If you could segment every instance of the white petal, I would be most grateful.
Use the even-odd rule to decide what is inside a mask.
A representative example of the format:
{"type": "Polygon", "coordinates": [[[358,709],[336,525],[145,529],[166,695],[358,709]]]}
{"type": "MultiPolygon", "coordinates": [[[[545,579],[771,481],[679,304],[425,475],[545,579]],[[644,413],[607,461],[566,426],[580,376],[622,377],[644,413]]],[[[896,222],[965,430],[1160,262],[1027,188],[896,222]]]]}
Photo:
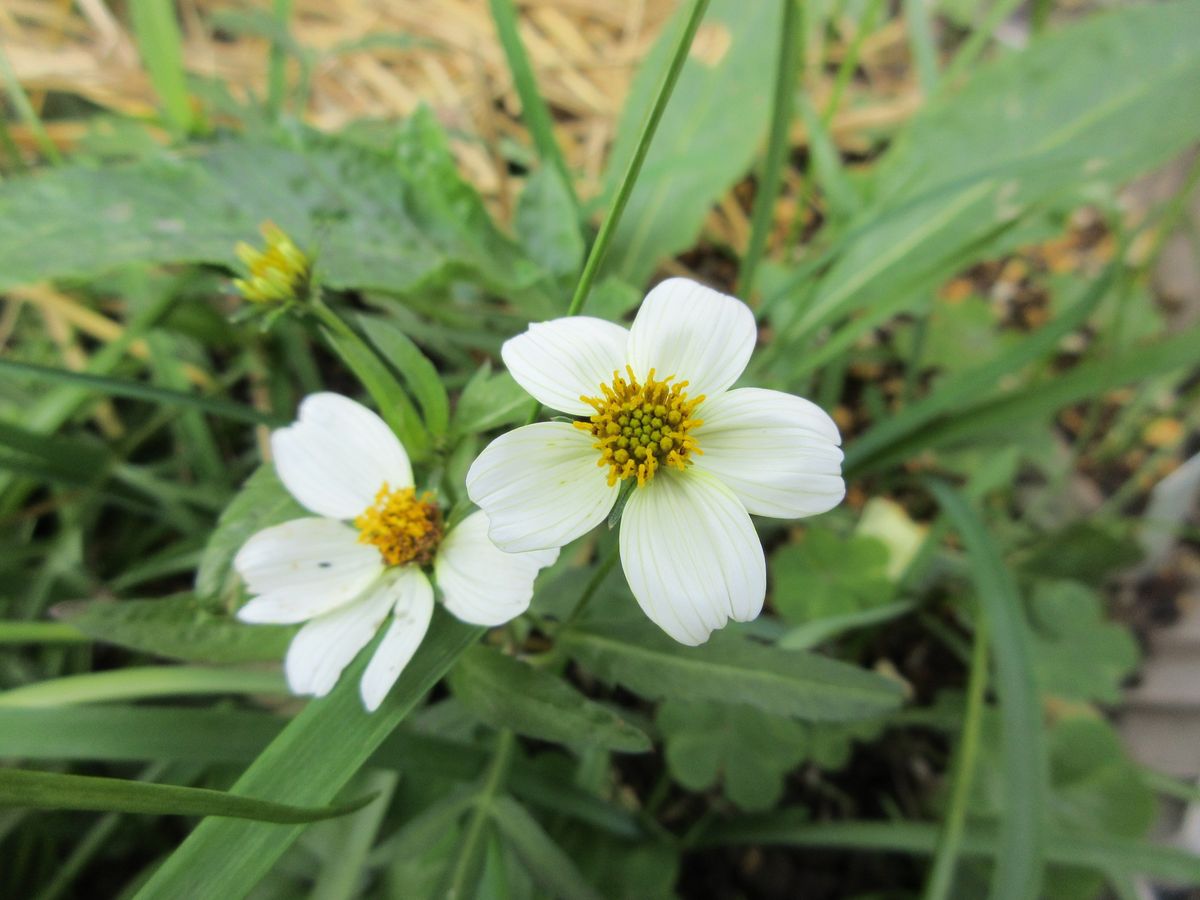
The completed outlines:
{"type": "Polygon", "coordinates": [[[256,597],[238,611],[238,618],[246,622],[287,624],[303,621],[349,603],[363,591],[383,570],[383,561],[377,549],[358,542],[356,531],[343,523],[323,518],[306,518],[289,521],[257,532],[242,546],[234,560],[235,569],[245,581],[249,592],[256,597]]]}
{"type": "Polygon", "coordinates": [[[324,696],[332,689],[344,669],[377,632],[395,598],[389,589],[390,574],[379,579],[359,598],[348,605],[312,619],[293,638],[285,659],[285,671],[289,686],[294,694],[324,696]]]}
{"type": "Polygon", "coordinates": [[[629,347],[630,361],[638,378],[644,378],[652,367],[659,379],[674,375],[676,381],[689,381],[688,395],[712,397],[729,388],[742,373],[754,349],[757,331],[753,313],[743,302],[685,278],[671,278],[660,283],[647,295],[633,322],[629,347]]]}
{"type": "Polygon", "coordinates": [[[634,491],[624,510],[620,528],[621,563],[632,592],[647,615],[677,641],[693,646],[705,642],[713,630],[723,627],[729,618],[744,622],[757,617],[764,603],[766,573],[763,549],[748,514],[734,494],[711,475],[693,468],[684,473],[662,469],[646,487],[634,491]]]}
{"type": "Polygon", "coordinates": [[[379,490],[386,482],[392,489],[413,486],[412,470],[406,451],[384,421],[372,411],[347,397],[332,393],[320,393],[307,396],[300,405],[297,422],[272,433],[271,443],[276,469],[282,482],[298,501],[313,512],[336,519],[353,519],[371,505],[379,490]]]}
{"type": "Polygon", "coordinates": [[[771,390],[748,388],[729,391],[704,402],[694,414],[704,422],[692,432],[702,453],[691,457],[696,467],[710,472],[731,488],[751,514],[792,519],[824,512],[836,506],[846,494],[841,472],[840,434],[833,420],[816,405],[800,397],[771,390]]]}
{"type": "Polygon", "coordinates": [[[473,463],[466,477],[469,498],[489,515],[491,540],[506,553],[560,547],[591,530],[605,518],[617,497],[619,485],[607,485],[607,470],[598,466],[599,455],[591,435],[564,422],[532,424],[504,434],[492,442],[473,463]]]}
{"type": "Polygon", "coordinates": [[[526,611],[532,597],[534,580],[540,569],[553,563],[558,557],[558,548],[507,554],[495,546],[488,536],[489,522],[486,512],[478,511],[468,516],[448,533],[440,547],[435,562],[435,576],[445,607],[458,618],[469,623],[488,626],[503,624],[526,611]]]}
{"type": "Polygon", "coordinates": [[[581,396],[601,396],[600,384],[612,382],[614,370],[624,373],[629,332],[619,325],[598,318],[575,316],[530,325],[527,331],[505,342],[501,350],[504,363],[516,381],[537,400],[550,408],[574,415],[589,415],[595,410],[580,400],[581,396]]]}
{"type": "Polygon", "coordinates": [[[393,620],[364,672],[360,685],[360,695],[367,710],[373,712],[378,708],[416,651],[428,629],[433,611],[433,591],[428,579],[416,566],[401,568],[395,580],[389,587],[388,594],[393,603],[393,620]]]}

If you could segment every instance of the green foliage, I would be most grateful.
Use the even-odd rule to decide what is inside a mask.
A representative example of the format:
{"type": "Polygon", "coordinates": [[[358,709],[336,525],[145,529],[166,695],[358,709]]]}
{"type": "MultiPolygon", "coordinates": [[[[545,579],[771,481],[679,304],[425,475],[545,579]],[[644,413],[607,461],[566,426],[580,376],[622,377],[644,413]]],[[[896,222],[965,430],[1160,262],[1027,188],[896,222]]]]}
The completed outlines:
{"type": "Polygon", "coordinates": [[[873,537],[855,536],[843,540],[830,530],[817,526],[808,529],[800,543],[786,546],[771,556],[771,572],[773,583],[772,602],[777,612],[789,623],[802,624],[821,619],[864,611],[885,604],[892,597],[892,588],[886,573],[889,555],[885,543],[873,537]]]}
{"type": "Polygon", "coordinates": [[[784,776],[805,757],[805,731],[803,726],[788,719],[770,715],[752,706],[669,700],[660,705],[656,720],[664,739],[667,765],[676,781],[689,790],[702,791],[712,787],[720,778],[725,795],[740,808],[750,811],[769,809],[778,803],[783,794],[784,776]]]}
{"type": "Polygon", "coordinates": [[[465,653],[451,676],[450,683],[457,697],[480,719],[497,728],[509,728],[523,735],[579,747],[593,747],[636,752],[650,749],[650,741],[644,734],[607,707],[589,700],[560,678],[521,662],[492,649],[480,646],[465,653]]]}

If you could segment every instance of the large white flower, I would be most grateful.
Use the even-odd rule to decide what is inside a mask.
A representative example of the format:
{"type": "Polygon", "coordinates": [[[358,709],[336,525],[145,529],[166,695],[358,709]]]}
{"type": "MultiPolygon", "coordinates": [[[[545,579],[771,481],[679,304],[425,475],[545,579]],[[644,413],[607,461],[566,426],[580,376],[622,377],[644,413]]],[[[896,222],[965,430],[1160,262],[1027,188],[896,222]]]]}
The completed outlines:
{"type": "Polygon", "coordinates": [[[475,461],[466,477],[469,497],[489,515],[491,539],[506,552],[525,552],[563,546],[605,520],[627,480],[635,484],[622,514],[619,543],[623,568],[633,593],[646,614],[676,640],[696,646],[729,620],[748,621],[760,613],[765,595],[765,559],[749,514],[791,519],[825,512],[844,498],[839,430],[829,416],[806,399],[756,387],[729,390],[747,364],[756,342],[755,318],[745,303],[686,279],[676,278],[659,283],[646,297],[630,330],[608,321],[579,316],[536,324],[503,345],[502,356],[513,377],[543,405],[579,418],[573,422],[545,422],[516,429],[494,440],[475,461]]]}
{"type": "Polygon", "coordinates": [[[301,404],[297,421],[270,436],[276,471],[290,494],[317,517],[296,519],[255,533],[239,550],[234,565],[254,597],[237,612],[241,620],[254,623],[306,623],[293,639],[284,662],[287,680],[294,693],[321,697],[330,691],[345,668],[391,615],[392,620],[361,680],[361,696],[367,710],[376,710],[418,647],[433,615],[434,589],[423,567],[431,566],[445,607],[462,621],[487,626],[502,624],[523,612],[529,605],[537,572],[557,559],[557,547],[513,554],[500,551],[489,539],[487,515],[477,511],[444,534],[441,511],[432,494],[417,495],[408,453],[380,417],[351,399],[330,392],[309,395],[301,404]]]}

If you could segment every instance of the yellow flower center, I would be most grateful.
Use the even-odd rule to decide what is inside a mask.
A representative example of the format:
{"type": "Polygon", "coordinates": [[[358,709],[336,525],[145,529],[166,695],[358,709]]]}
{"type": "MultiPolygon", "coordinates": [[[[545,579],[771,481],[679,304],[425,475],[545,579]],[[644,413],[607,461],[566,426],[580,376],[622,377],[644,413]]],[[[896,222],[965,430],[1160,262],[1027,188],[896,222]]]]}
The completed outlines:
{"type": "Polygon", "coordinates": [[[692,418],[693,411],[704,399],[703,394],[691,400],[686,392],[687,381],[672,383],[674,375],[658,381],[652,368],[644,382],[639,382],[631,367],[626,366],[627,378],[614,370],[612,384],[601,384],[601,397],[584,396],[580,398],[597,410],[589,419],[574,422],[575,427],[591,432],[596,440],[594,445],[600,452],[599,466],[609,466],[608,481],[610,487],[618,481],[636,477],[638,487],[644,486],[663,465],[683,470],[691,463],[688,455],[702,453],[689,431],[702,424],[702,420],[692,418]]]}
{"type": "Polygon", "coordinates": [[[359,531],[359,542],[376,545],[386,564],[392,566],[415,562],[422,566],[429,563],[443,535],[441,511],[430,492],[417,497],[414,488],[410,487],[393,490],[385,483],[378,492],[372,505],[353,521],[359,531]]]}
{"type": "Polygon", "coordinates": [[[234,279],[234,285],[246,300],[257,303],[267,303],[298,299],[309,277],[310,261],[285,232],[273,223],[267,222],[260,227],[265,241],[265,249],[260,251],[244,242],[239,242],[235,248],[236,254],[249,271],[249,279],[234,279]]]}

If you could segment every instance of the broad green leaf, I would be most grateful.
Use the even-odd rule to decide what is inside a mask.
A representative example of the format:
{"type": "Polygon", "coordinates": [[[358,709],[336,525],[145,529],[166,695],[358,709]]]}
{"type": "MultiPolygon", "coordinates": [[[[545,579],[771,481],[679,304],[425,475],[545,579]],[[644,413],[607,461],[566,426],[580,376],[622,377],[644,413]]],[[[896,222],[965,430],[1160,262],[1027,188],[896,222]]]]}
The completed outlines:
{"type": "Polygon", "coordinates": [[[538,269],[490,222],[479,196],[459,176],[442,131],[429,111],[421,109],[400,126],[387,153],[308,132],[288,140],[224,139],[207,148],[182,151],[169,158],[97,170],[76,166],[0,185],[0,288],[46,279],[89,275],[129,262],[202,262],[235,267],[234,245],[240,240],[253,240],[262,221],[273,220],[306,249],[316,253],[321,282],[332,288],[408,293],[443,285],[456,278],[476,279],[500,292],[517,292],[538,278],[538,269]]]}
{"type": "Polygon", "coordinates": [[[308,808],[238,796],[220,791],[100,777],[0,768],[0,808],[13,807],[106,811],[163,815],[216,816],[283,824],[312,822],[348,814],[364,807],[373,796],[349,804],[308,808]]]}
{"type": "MultiPolygon", "coordinates": [[[[284,798],[294,803],[328,803],[458,657],[481,633],[481,629],[464,625],[438,609],[424,641],[379,710],[371,715],[362,710],[358,682],[373,644],[344,672],[338,685],[328,696],[311,702],[264,751],[235,784],[232,792],[271,800],[284,798]]],[[[245,896],[300,834],[299,827],[275,827],[211,820],[202,823],[154,874],[135,896],[143,899],[185,897],[195,884],[202,882],[215,897],[245,896]]]]}
{"type": "Polygon", "coordinates": [[[386,362],[399,372],[421,407],[426,427],[435,436],[443,435],[447,431],[449,420],[449,403],[441,377],[434,365],[396,324],[380,317],[372,316],[360,316],[358,320],[363,332],[379,351],[386,362]]]}
{"type": "Polygon", "coordinates": [[[628,752],[641,752],[652,748],[649,738],[610,709],[588,699],[561,678],[484,646],[477,646],[465,653],[451,674],[451,687],[460,701],[481,719],[496,728],[508,728],[522,735],[583,748],[595,747],[628,752]]]}
{"type": "Polygon", "coordinates": [[[544,164],[529,177],[519,199],[513,223],[516,234],[528,257],[557,279],[564,280],[574,279],[578,274],[583,262],[585,247],[579,224],[576,202],[569,187],[555,168],[544,164]]]}
{"type": "Polygon", "coordinates": [[[789,624],[805,624],[832,617],[843,616],[881,606],[891,601],[893,592],[887,573],[889,555],[887,545],[875,538],[855,535],[844,539],[828,529],[815,525],[807,529],[802,541],[784,546],[770,557],[770,568],[773,584],[772,605],[789,624]]]}
{"type": "MultiPolygon", "coordinates": [[[[606,270],[635,285],[643,285],[661,260],[693,245],[713,204],[750,169],[767,128],[781,8],[775,3],[745,3],[740,0],[712,0],[644,163],[644,168],[615,233],[606,270]]],[[[633,154],[651,104],[690,10],[689,4],[681,6],[639,69],[621,115],[606,174],[606,189],[612,195],[633,154]]]]}
{"type": "Polygon", "coordinates": [[[195,583],[196,593],[201,597],[214,597],[224,595],[237,580],[232,568],[233,560],[241,546],[255,533],[265,528],[307,515],[307,511],[287,492],[271,465],[261,465],[248,479],[218,519],[217,525],[208,541],[196,573],[195,583]]]}
{"type": "Polygon", "coordinates": [[[933,493],[965,544],[977,601],[990,627],[996,689],[1000,702],[1001,735],[999,748],[1003,790],[1009,801],[1001,822],[998,861],[992,876],[992,895],[1000,900],[1021,900],[1039,895],[1044,847],[1047,765],[1041,707],[1033,676],[1029,634],[1017,588],[996,547],[979,518],[960,495],[945,485],[933,484],[933,493]]]}
{"type": "Polygon", "coordinates": [[[499,796],[492,801],[492,821],[497,829],[509,843],[537,883],[554,896],[574,900],[598,900],[601,896],[582,876],[573,862],[526,809],[511,797],[499,796]]]}
{"type": "Polygon", "coordinates": [[[460,395],[453,419],[453,433],[458,436],[485,431],[523,420],[532,402],[531,398],[506,371],[492,374],[490,363],[485,363],[470,379],[460,395]]]}
{"type": "Polygon", "coordinates": [[[560,643],[569,654],[606,681],[619,683],[648,698],[704,699],[749,704],[771,713],[815,720],[854,720],[877,715],[897,707],[901,692],[898,684],[851,665],[798,651],[787,651],[763,645],[734,634],[720,632],[699,648],[680,645],[648,624],[637,622],[573,629],[561,634],[560,643]]]}
{"type": "Polygon", "coordinates": [[[804,334],[848,311],[868,308],[915,272],[929,285],[952,273],[959,249],[971,247],[1005,223],[1015,222],[1038,208],[1071,209],[1097,185],[1110,189],[1175,154],[1200,134],[1200,95],[1193,88],[1200,76],[1200,3],[1187,0],[1099,14],[1034,41],[1027,50],[979,68],[962,90],[935,101],[918,116],[874,172],[875,195],[851,225],[846,245],[798,323],[804,334]]]}
{"type": "Polygon", "coordinates": [[[674,779],[690,791],[705,791],[721,779],[725,793],[733,803],[747,811],[760,811],[773,807],[782,798],[785,775],[805,758],[805,726],[786,718],[770,715],[752,706],[669,699],[659,707],[656,718],[665,746],[665,759],[674,779]]]}
{"type": "Polygon", "coordinates": [[[1070,699],[1114,704],[1120,701],[1122,694],[1121,686],[1137,665],[1139,656],[1137,643],[1128,629],[1104,619],[1102,599],[1085,585],[1068,581],[1038,582],[1033,591],[1028,604],[1035,669],[1042,692],[1070,699]]]}
{"type": "Polygon", "coordinates": [[[105,601],[59,604],[54,610],[55,615],[96,639],[152,654],[192,662],[229,663],[282,660],[295,628],[277,626],[247,625],[189,593],[158,599],[105,601]]]}

